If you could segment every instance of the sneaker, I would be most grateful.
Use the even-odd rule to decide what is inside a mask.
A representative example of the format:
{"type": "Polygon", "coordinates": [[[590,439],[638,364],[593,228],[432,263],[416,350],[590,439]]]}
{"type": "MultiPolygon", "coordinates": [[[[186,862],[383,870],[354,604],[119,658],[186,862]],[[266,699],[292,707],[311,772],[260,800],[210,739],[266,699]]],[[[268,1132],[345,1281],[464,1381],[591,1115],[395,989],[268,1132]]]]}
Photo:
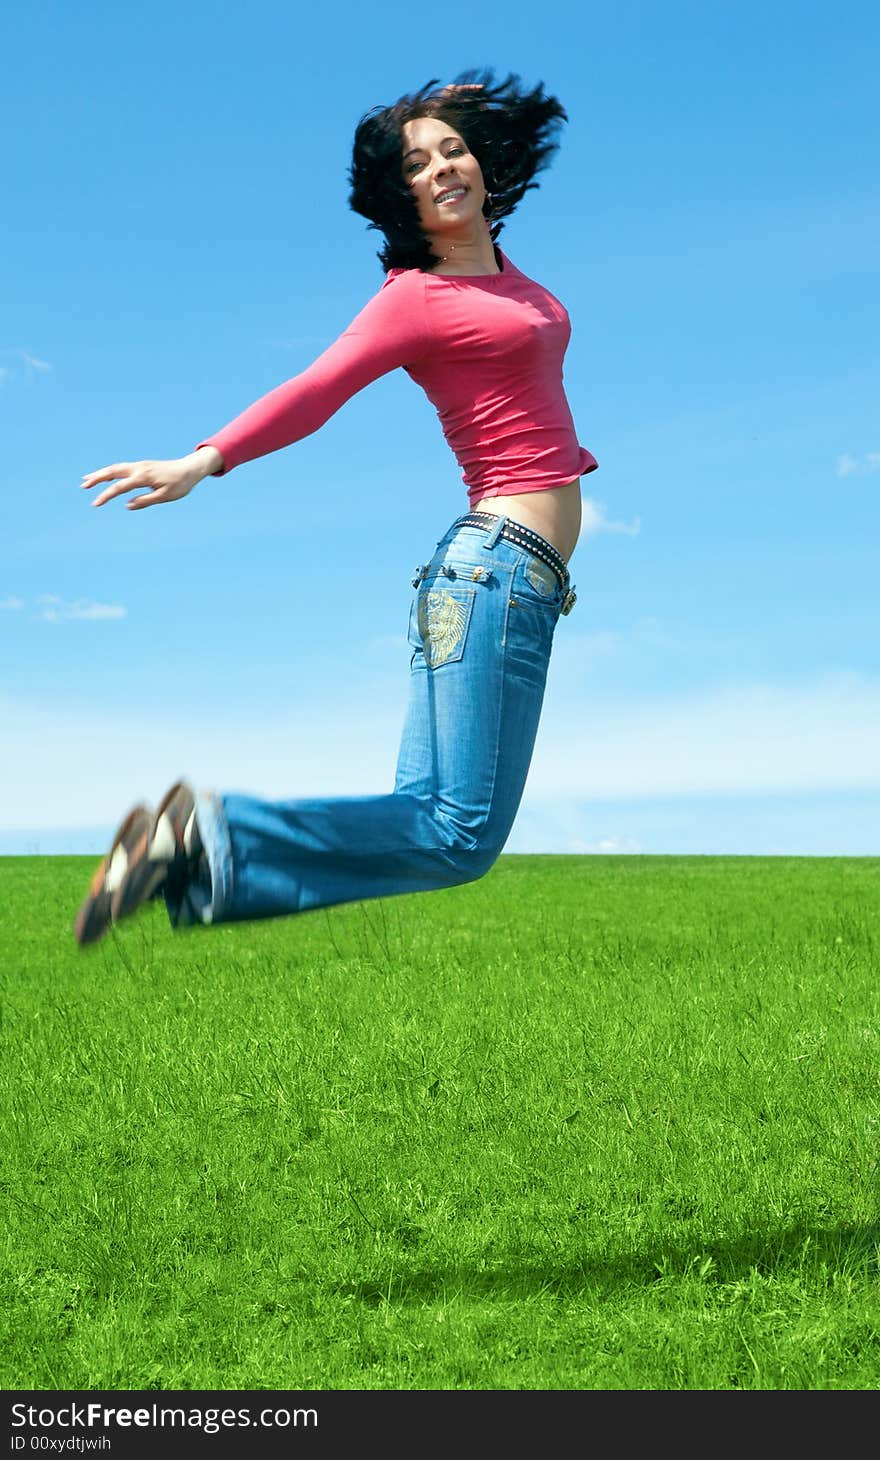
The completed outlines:
{"type": "Polygon", "coordinates": [[[113,921],[112,898],[127,874],[132,862],[141,857],[148,846],[153,820],[153,813],[147,805],[139,804],[130,811],[117,830],[110,849],[93,876],[89,891],[77,914],[74,925],[74,935],[77,942],[82,946],[97,942],[107,931],[113,921]]]}
{"type": "Polygon", "coordinates": [[[129,859],[121,877],[114,884],[111,894],[110,908],[112,921],[116,922],[131,915],[148,900],[161,894],[169,883],[173,885],[184,882],[197,864],[203,850],[195,815],[195,795],[188,783],[181,781],[172,786],[160,803],[152,819],[145,844],[129,859]]]}

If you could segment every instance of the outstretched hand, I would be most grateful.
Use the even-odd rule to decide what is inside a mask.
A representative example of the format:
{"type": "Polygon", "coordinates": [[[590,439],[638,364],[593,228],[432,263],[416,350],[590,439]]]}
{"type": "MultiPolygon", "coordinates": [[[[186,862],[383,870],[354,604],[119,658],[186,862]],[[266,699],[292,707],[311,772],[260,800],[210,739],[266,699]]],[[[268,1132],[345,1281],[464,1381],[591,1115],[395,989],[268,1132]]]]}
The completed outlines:
{"type": "Polygon", "coordinates": [[[143,489],[140,495],[131,499],[126,505],[131,511],[182,499],[212,470],[212,462],[204,459],[209,455],[204,449],[187,457],[165,461],[144,460],[132,463],[116,463],[84,475],[81,484],[83,489],[90,489],[102,482],[112,482],[92,501],[92,506],[99,507],[115,498],[137,489],[143,489]]]}

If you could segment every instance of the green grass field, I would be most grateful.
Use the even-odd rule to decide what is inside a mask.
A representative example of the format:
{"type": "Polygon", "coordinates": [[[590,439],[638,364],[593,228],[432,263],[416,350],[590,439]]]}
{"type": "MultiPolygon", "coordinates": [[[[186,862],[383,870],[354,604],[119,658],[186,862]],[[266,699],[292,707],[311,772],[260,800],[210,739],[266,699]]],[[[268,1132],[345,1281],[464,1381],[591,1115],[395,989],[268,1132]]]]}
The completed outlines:
{"type": "Polygon", "coordinates": [[[880,1386],[880,1079],[880,859],[505,856],[483,881],[459,889],[339,908],[294,919],[172,934],[158,905],[91,950],[76,949],[70,928],[93,858],[0,858],[5,1212],[0,1385],[7,1389],[599,1390],[876,1389],[880,1386]]]}

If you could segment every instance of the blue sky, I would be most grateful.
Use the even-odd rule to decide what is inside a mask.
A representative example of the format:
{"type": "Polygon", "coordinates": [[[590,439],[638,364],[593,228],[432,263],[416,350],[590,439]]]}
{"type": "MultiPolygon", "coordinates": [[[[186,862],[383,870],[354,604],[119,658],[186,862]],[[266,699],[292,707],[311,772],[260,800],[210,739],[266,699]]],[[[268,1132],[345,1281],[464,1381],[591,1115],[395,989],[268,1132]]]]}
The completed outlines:
{"type": "Polygon", "coordinates": [[[584,482],[585,529],[571,566],[580,602],[560,624],[533,769],[508,851],[880,854],[880,681],[877,584],[880,573],[880,212],[876,69],[880,14],[873,3],[589,3],[377,10],[345,3],[308,12],[287,3],[70,6],[53,0],[3,19],[4,293],[0,324],[0,852],[99,852],[123,810],[184,774],[198,784],[280,797],[386,791],[391,781],[407,688],[410,577],[467,499],[430,405],[402,371],[375,382],[310,439],[203,484],[181,504],[128,514],[118,501],[94,513],[80,476],[111,461],[178,456],[321,353],[382,283],[377,237],[346,205],[351,136],[362,113],[432,79],[484,64],[546,84],[570,113],[556,162],[501,234],[513,262],[565,300],[573,322],[565,382],[580,438],[601,464],[584,482]]]}

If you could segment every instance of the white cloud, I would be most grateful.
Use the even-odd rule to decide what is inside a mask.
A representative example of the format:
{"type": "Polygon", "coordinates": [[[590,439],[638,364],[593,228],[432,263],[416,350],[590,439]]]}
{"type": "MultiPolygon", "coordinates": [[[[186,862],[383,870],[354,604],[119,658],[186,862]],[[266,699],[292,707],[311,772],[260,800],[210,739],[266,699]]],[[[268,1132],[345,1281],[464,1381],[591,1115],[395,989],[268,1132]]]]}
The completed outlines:
{"type": "Polygon", "coordinates": [[[539,854],[555,853],[572,854],[629,855],[642,853],[645,849],[641,841],[626,832],[614,829],[614,822],[626,819],[631,824],[635,819],[629,806],[622,817],[606,807],[599,812],[592,805],[559,799],[539,799],[527,789],[506,847],[507,852],[539,854]]]}
{"type": "Polygon", "coordinates": [[[369,638],[365,646],[365,653],[370,654],[384,654],[391,649],[398,657],[399,663],[407,643],[406,634],[396,634],[386,634],[374,635],[369,638]]]}
{"type": "Polygon", "coordinates": [[[51,371],[53,367],[50,362],[40,359],[29,352],[19,348],[0,349],[0,356],[13,358],[14,364],[0,367],[0,384],[4,384],[22,373],[26,379],[32,379],[35,373],[45,373],[51,371]]]}
{"type": "Polygon", "coordinates": [[[115,697],[96,682],[92,708],[0,697],[0,828],[69,828],[116,824],[127,807],[143,797],[155,802],[168,786],[184,775],[200,786],[242,791],[271,798],[360,795],[391,791],[404,708],[403,702],[356,709],[342,698],[276,714],[247,713],[229,700],[219,711],[214,703],[197,712],[178,710],[173,714],[124,714],[115,708],[115,697]]]}
{"type": "Polygon", "coordinates": [[[40,607],[39,618],[46,622],[56,622],[74,620],[104,620],[125,618],[127,611],[124,606],[102,604],[87,600],[80,600],[66,602],[56,595],[40,595],[37,600],[40,607]]]}
{"type": "Polygon", "coordinates": [[[573,850],[586,853],[615,854],[637,854],[641,849],[638,843],[630,839],[613,836],[601,838],[595,843],[575,843],[573,850]]]}
{"type": "MultiPolygon", "coordinates": [[[[120,619],[126,617],[127,611],[123,605],[109,605],[83,599],[68,602],[56,595],[44,594],[38,596],[35,602],[37,606],[37,619],[46,622],[56,622],[74,620],[97,620],[120,619]]],[[[20,612],[26,607],[26,601],[13,595],[0,600],[0,610],[20,612]]]]}
{"type": "Polygon", "coordinates": [[[861,460],[849,454],[842,454],[838,459],[836,470],[836,475],[840,478],[855,474],[862,475],[869,474],[880,470],[880,451],[867,452],[861,460]]]}
{"type": "MultiPolygon", "coordinates": [[[[795,685],[747,684],[724,686],[678,695],[598,704],[564,675],[550,685],[520,820],[534,850],[639,850],[639,828],[623,823],[589,831],[574,803],[679,796],[880,789],[880,680],[839,673],[795,685]],[[524,820],[528,804],[555,804],[551,846],[542,841],[550,830],[524,820]],[[571,824],[560,823],[558,807],[572,806],[571,824]]],[[[379,794],[391,790],[406,692],[356,704],[347,695],[313,697],[301,707],[271,714],[241,709],[231,701],[158,717],[120,714],[112,694],[97,685],[93,708],[0,697],[0,774],[7,782],[0,797],[0,828],[75,827],[116,824],[126,807],[142,796],[155,799],[182,774],[203,786],[248,792],[272,799],[379,794]]],[[[525,849],[520,834],[514,849],[525,849]]]]}
{"type": "Polygon", "coordinates": [[[586,537],[602,532],[621,533],[633,536],[638,534],[640,530],[640,518],[636,517],[632,523],[628,524],[623,522],[610,520],[605,514],[605,505],[585,496],[582,500],[583,513],[582,518],[582,535],[586,537]]]}
{"type": "MultiPolygon", "coordinates": [[[[596,669],[656,660],[661,657],[679,656],[690,651],[687,627],[673,625],[668,627],[655,617],[642,615],[624,628],[598,628],[579,631],[574,620],[562,630],[558,630],[551,665],[551,677],[561,676],[569,683],[596,669]]],[[[578,574],[576,570],[573,577],[577,586],[578,574]]]]}
{"type": "Polygon", "coordinates": [[[549,689],[529,785],[532,795],[592,798],[880,788],[880,682],[853,674],[830,674],[799,685],[744,683],[638,700],[595,702],[569,681],[554,679],[549,689]]]}

